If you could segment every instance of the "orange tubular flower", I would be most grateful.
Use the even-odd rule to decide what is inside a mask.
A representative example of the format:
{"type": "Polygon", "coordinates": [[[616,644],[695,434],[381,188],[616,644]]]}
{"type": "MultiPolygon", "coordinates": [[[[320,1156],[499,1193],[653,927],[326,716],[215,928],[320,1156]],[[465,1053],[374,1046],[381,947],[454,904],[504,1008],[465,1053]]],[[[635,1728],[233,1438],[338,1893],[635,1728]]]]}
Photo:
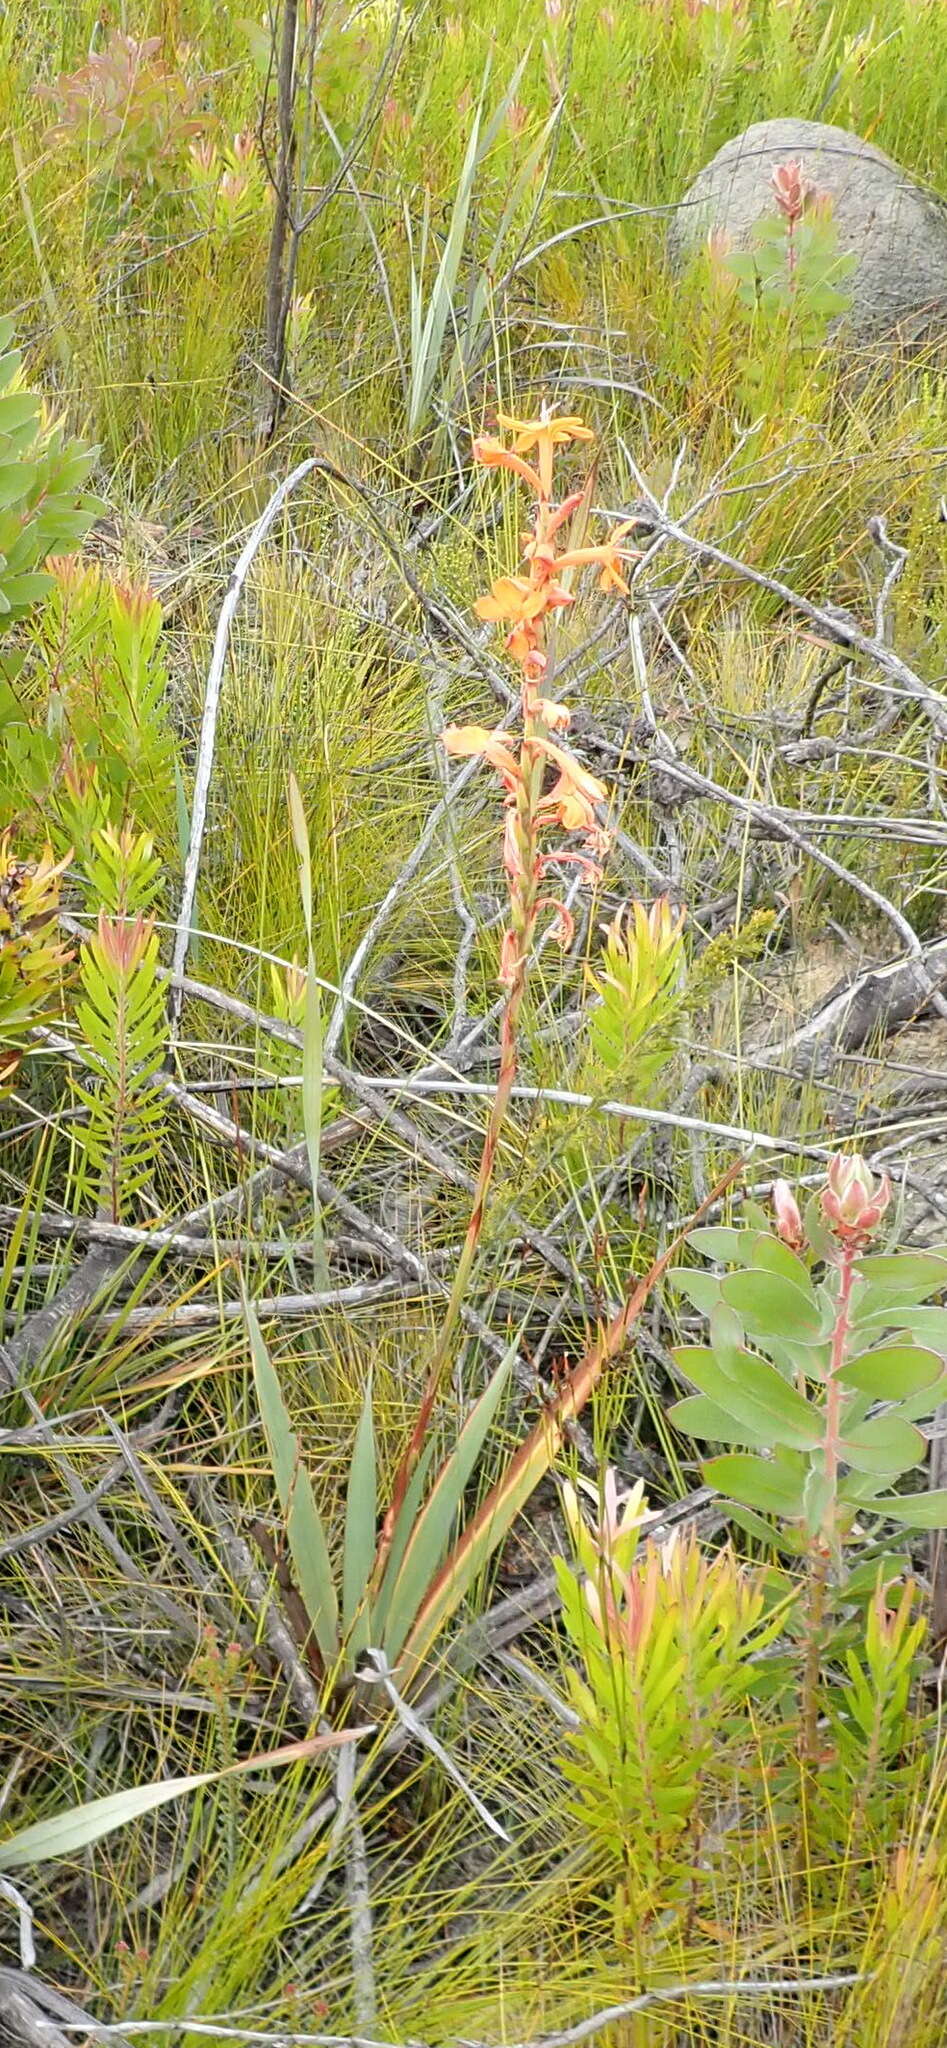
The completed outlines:
{"type": "Polygon", "coordinates": [[[595,808],[607,801],[607,792],[602,783],[552,740],[538,738],[533,742],[559,769],[559,775],[551,791],[542,800],[543,811],[557,819],[564,829],[582,831],[592,845],[601,846],[608,840],[598,822],[595,808]]]}
{"type": "Polygon", "coordinates": [[[532,712],[551,730],[567,730],[571,720],[571,713],[568,707],[562,703],[540,697],[536,697],[531,704],[532,712]]]}
{"type": "Polygon", "coordinates": [[[489,594],[477,599],[474,608],[477,616],[486,621],[508,620],[516,624],[534,620],[547,610],[559,606],[569,606],[576,600],[556,583],[534,584],[522,577],[504,576],[495,581],[489,594]]]}
{"type": "Polygon", "coordinates": [[[494,582],[489,593],[475,600],[474,609],[477,617],[485,621],[509,621],[518,623],[534,619],[544,608],[544,595],[523,577],[503,576],[494,582]]]}
{"type": "Polygon", "coordinates": [[[522,667],[525,677],[531,682],[541,678],[547,666],[547,658],[539,647],[536,628],[531,622],[527,621],[513,627],[504,644],[513,659],[522,667]]]}
{"type": "Polygon", "coordinates": [[[480,756],[489,761],[499,774],[506,788],[513,791],[521,780],[520,766],[509,745],[511,735],[501,731],[493,731],[477,726],[450,726],[442,733],[442,742],[447,753],[456,757],[480,756]]]}
{"type": "Polygon", "coordinates": [[[507,431],[514,435],[514,447],[517,455],[523,455],[536,447],[538,468],[541,485],[538,495],[548,500],[552,494],[553,461],[555,448],[574,442],[588,442],[594,440],[594,433],[576,416],[550,414],[544,404],[538,419],[523,421],[498,413],[498,423],[507,431]]]}
{"type": "Polygon", "coordinates": [[[606,542],[596,546],[581,547],[564,553],[557,559],[556,568],[575,567],[596,564],[601,566],[599,585],[603,591],[616,590],[626,596],[629,592],[629,587],[620,570],[625,561],[640,559],[640,551],[621,548],[621,543],[638,522],[631,518],[616,526],[606,542]]]}
{"type": "Polygon", "coordinates": [[[504,467],[516,474],[531,488],[538,497],[543,494],[539,474],[517,454],[509,450],[495,437],[483,436],[473,439],[472,452],[475,460],[485,467],[504,467]]]}

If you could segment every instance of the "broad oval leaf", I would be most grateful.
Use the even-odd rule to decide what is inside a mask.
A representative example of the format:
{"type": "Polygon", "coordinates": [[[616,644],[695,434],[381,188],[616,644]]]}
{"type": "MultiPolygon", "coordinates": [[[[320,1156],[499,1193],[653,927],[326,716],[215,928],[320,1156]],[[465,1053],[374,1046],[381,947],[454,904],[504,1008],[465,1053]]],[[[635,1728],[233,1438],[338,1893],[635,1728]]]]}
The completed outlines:
{"type": "Polygon", "coordinates": [[[896,1522],[910,1527],[933,1530],[947,1528],[947,1489],[939,1489],[922,1494],[875,1497],[870,1504],[871,1512],[880,1514],[896,1522]]]}
{"type": "Polygon", "coordinates": [[[936,1351],[943,1360],[947,1362],[947,1309],[936,1307],[922,1306],[912,1309],[900,1305],[889,1310],[877,1306],[870,1317],[858,1317],[860,1337],[871,1339],[876,1332],[878,1336],[889,1332],[906,1333],[922,1346],[936,1351]]]}
{"type": "Polygon", "coordinates": [[[813,1296],[805,1292],[787,1277],[753,1268],[727,1275],[719,1284],[723,1300],[739,1312],[750,1335],[757,1333],[802,1342],[817,1342],[823,1334],[820,1311],[813,1296]]]}
{"type": "Polygon", "coordinates": [[[702,1441],[706,1440],[717,1443],[743,1445],[755,1449],[763,1449],[770,1441],[768,1432],[764,1434],[755,1433],[746,1421],[737,1419],[727,1413],[710,1399],[702,1395],[687,1396],[671,1406],[668,1417],[677,1429],[702,1441]]]}
{"type": "Polygon", "coordinates": [[[919,1430],[896,1415],[881,1415],[871,1417],[849,1430],[839,1448],[843,1460],[859,1471],[895,1475],[907,1471],[920,1462],[925,1452],[925,1442],[919,1430]]]}
{"type": "Polygon", "coordinates": [[[807,1469],[802,1460],[798,1460],[798,1474],[786,1469],[785,1464],[745,1454],[722,1454],[704,1466],[705,1482],[725,1496],[731,1496],[743,1506],[790,1520],[800,1519],[803,1509],[803,1495],[807,1469]]]}
{"type": "Polygon", "coordinates": [[[941,1376],[943,1369],[941,1358],[934,1352],[913,1347],[892,1345],[868,1352],[848,1361],[837,1375],[842,1382],[880,1399],[893,1401],[932,1386],[941,1376]]]}
{"type": "Polygon", "coordinates": [[[759,1233],[756,1238],[751,1265],[757,1269],[780,1275],[795,1284],[805,1296],[814,1298],[810,1275],[807,1267],[790,1247],[771,1235],[759,1233]]]}
{"type": "Polygon", "coordinates": [[[750,1250],[758,1234],[751,1230],[725,1226],[701,1226],[689,1233],[687,1241],[689,1246],[699,1251],[707,1258],[725,1264],[740,1261],[744,1253],[750,1250]]]}
{"type": "Polygon", "coordinates": [[[947,1256],[934,1253],[899,1252],[870,1255],[859,1259],[857,1269],[860,1277],[879,1293],[883,1292],[904,1300],[906,1305],[916,1305],[935,1293],[947,1291],[947,1256]]]}
{"type": "Polygon", "coordinates": [[[709,1315],[720,1299],[720,1282],[716,1276],[696,1268],[685,1268],[677,1267],[669,1270],[666,1277],[668,1284],[681,1294],[703,1315],[709,1315]]]}
{"type": "Polygon", "coordinates": [[[792,1448],[811,1449],[821,1442],[825,1431],[820,1415],[770,1363],[745,1350],[725,1350],[719,1357],[707,1347],[677,1348],[673,1354],[681,1369],[710,1399],[737,1420],[745,1419],[766,1444],[785,1444],[792,1448]]]}
{"type": "Polygon", "coordinates": [[[806,1530],[810,1536],[815,1537],[822,1527],[827,1512],[831,1507],[834,1496],[834,1484],[825,1471],[823,1465],[813,1464],[807,1476],[804,1490],[803,1507],[806,1530]]]}

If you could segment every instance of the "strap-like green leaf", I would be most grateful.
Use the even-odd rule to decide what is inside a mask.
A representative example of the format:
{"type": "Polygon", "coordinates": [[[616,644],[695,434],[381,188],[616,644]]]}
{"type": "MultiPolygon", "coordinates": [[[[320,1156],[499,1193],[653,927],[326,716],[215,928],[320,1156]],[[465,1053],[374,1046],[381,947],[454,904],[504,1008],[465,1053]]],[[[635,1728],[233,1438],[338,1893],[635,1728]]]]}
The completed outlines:
{"type": "Polygon", "coordinates": [[[468,216],[480,150],[481,112],[479,108],[475,114],[452,208],[450,224],[417,345],[413,348],[409,391],[408,430],[413,435],[423,423],[427,402],[435,379],[448,318],[450,314],[462,256],[468,216]]]}
{"type": "Polygon", "coordinates": [[[220,1770],[154,1782],[94,1799],[34,1824],[0,1842],[0,1870],[8,1871],[32,1864],[72,1856],[114,1830],[179,1797],[231,1775],[267,1766],[291,1764],[357,1739],[370,1731],[363,1728],[335,1734],[321,1735],[293,1743],[271,1752],[256,1755],[220,1770]]]}
{"type": "Polygon", "coordinates": [[[429,1438],[423,1449],[405,1495],[394,1529],[391,1546],[381,1585],[374,1602],[372,1620],[378,1641],[384,1641],[388,1614],[406,1549],[420,1511],[436,1446],[433,1438],[429,1438]]]}
{"type": "Polygon", "coordinates": [[[507,1354],[495,1371],[463,1427],[454,1450],[439,1475],[405,1550],[404,1560],[392,1593],[384,1641],[387,1656],[394,1663],[447,1549],[451,1528],[509,1379],[511,1354],[507,1354]]]}
{"type": "Polygon", "coordinates": [[[375,1528],[377,1508],[375,1447],[372,1378],[368,1377],[349,1471],[343,1561],[343,1623],[350,1659],[371,1642],[371,1624],[365,1597],[375,1553],[375,1528]]]}
{"type": "Polygon", "coordinates": [[[314,970],[313,951],[313,889],[309,832],[298,784],[292,773],[289,778],[289,803],[292,833],[299,863],[300,894],[307,936],[307,977],[303,1032],[302,1097],[303,1124],[311,1179],[313,1212],[313,1265],[317,1286],[328,1291],[330,1279],[324,1241],[321,1207],[318,1190],[321,1150],[323,1048],[321,1001],[314,970]]]}
{"type": "Polygon", "coordinates": [[[295,1433],[291,1427],[277,1376],[269,1356],[252,1303],[244,1299],[244,1311],[250,1338],[260,1410],[298,1585],[321,1654],[328,1665],[338,1654],[338,1606],[335,1584],[324,1529],[295,1433]]]}

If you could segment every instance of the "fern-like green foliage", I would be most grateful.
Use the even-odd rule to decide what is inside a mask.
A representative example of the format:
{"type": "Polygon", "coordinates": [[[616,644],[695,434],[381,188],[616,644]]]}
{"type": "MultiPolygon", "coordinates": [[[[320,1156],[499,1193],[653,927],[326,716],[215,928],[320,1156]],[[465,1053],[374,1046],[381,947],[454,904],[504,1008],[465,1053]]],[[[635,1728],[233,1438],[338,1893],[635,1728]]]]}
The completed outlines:
{"type": "Polygon", "coordinates": [[[167,1024],[165,987],[159,977],[158,939],[152,921],[127,906],[153,892],[158,880],[152,843],[148,835],[100,833],[96,853],[106,893],[117,899],[117,915],[101,908],[95,928],[80,950],[79,973],[82,993],[76,1015],[89,1082],[74,1077],[74,1089],[87,1115],[76,1131],[92,1167],[100,1178],[102,1198],[117,1221],[152,1173],[161,1148],[166,1116],[166,1099],[157,1082],[164,1056],[167,1024]]]}
{"type": "Polygon", "coordinates": [[[123,917],[130,907],[135,913],[145,913],[152,910],[161,893],[163,881],[162,863],[155,852],[153,839],[147,832],[137,833],[131,825],[118,832],[106,825],[92,831],[85,863],[85,886],[91,903],[107,912],[123,917]]]}
{"type": "Polygon", "coordinates": [[[78,547],[103,506],[84,490],[98,451],[66,436],[62,426],[47,422],[40,396],[24,388],[21,355],[12,347],[13,323],[0,318],[0,630],[22,618],[49,593],[53,583],[44,566],[49,555],[78,547]]]}
{"type": "Polygon", "coordinates": [[[173,815],[175,742],[169,714],[160,604],[147,589],[126,587],[107,578],[97,568],[71,559],[51,562],[56,584],[43,626],[44,659],[54,694],[47,719],[60,760],[42,763],[49,780],[62,765],[60,805],[63,821],[82,859],[87,851],[79,791],[87,793],[88,778],[94,774],[99,793],[99,808],[113,825],[122,825],[132,813],[140,824],[156,832],[168,832],[173,815]]]}
{"type": "Polygon", "coordinates": [[[663,897],[648,911],[637,901],[623,908],[607,928],[601,966],[588,972],[589,983],[598,999],[589,1014],[589,1053],[593,1080],[641,1094],[651,1088],[673,1055],[676,1025],[684,1000],[682,913],[675,913],[663,897]]]}
{"type": "Polygon", "coordinates": [[[48,846],[38,864],[22,864],[13,855],[9,832],[0,837],[0,1100],[9,1093],[33,1028],[55,1013],[55,1001],[69,953],[55,941],[61,875],[69,862],[69,855],[55,864],[48,846]]]}

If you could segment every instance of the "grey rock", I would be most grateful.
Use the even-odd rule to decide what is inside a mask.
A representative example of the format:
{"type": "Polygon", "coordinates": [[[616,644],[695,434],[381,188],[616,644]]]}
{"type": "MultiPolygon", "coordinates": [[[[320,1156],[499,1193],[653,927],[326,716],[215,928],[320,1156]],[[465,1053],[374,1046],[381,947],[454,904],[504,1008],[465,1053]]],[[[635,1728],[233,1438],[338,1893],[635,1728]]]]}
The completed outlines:
{"type": "Polygon", "coordinates": [[[669,237],[672,259],[681,264],[713,229],[728,232],[735,247],[747,247],[753,223],[777,211],[770,178],[775,166],[796,159],[819,190],[832,194],[840,253],[854,252],[859,264],[843,284],[853,303],[845,321],[856,341],[867,341],[896,334],[914,344],[947,332],[947,204],[925,192],[878,148],[840,127],[811,121],[783,118],[757,123],[725,144],[699,174],[672,216],[669,237]]]}

